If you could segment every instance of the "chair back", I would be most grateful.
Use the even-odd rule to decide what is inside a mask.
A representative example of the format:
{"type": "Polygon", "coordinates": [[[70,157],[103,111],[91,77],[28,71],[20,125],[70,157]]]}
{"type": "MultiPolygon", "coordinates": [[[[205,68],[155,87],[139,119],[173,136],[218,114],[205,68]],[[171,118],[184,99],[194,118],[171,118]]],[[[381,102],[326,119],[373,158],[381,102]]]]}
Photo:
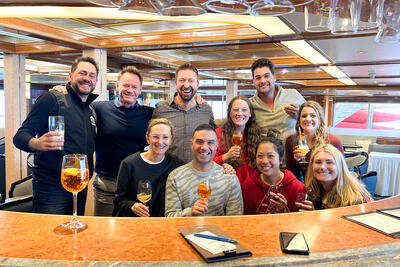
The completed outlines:
{"type": "Polygon", "coordinates": [[[33,200],[32,183],[32,177],[30,174],[28,177],[24,178],[13,183],[12,184],[9,191],[9,198],[5,199],[4,203],[0,203],[0,210],[14,211],[21,212],[33,212],[33,205],[32,198],[33,200]]]}
{"type": "Polygon", "coordinates": [[[30,175],[26,177],[11,184],[11,186],[9,192],[9,196],[10,198],[24,196],[28,196],[33,194],[32,191],[32,175],[30,175]]]}
{"type": "Polygon", "coordinates": [[[358,152],[354,152],[352,155],[345,158],[346,163],[350,171],[356,172],[359,176],[360,176],[366,173],[368,168],[368,155],[369,154],[364,151],[360,151],[358,152]]]}
{"type": "Polygon", "coordinates": [[[377,181],[377,172],[375,171],[371,171],[361,176],[360,180],[365,186],[367,190],[373,198],[376,187],[377,181]]]}

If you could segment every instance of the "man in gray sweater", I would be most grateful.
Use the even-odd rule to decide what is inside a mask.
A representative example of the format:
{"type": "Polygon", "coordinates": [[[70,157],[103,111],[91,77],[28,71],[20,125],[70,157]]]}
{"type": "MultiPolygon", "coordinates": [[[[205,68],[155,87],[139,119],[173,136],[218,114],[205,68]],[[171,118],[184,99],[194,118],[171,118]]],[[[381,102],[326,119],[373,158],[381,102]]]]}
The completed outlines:
{"type": "Polygon", "coordinates": [[[209,216],[234,215],[239,215],[243,214],[243,203],[240,184],[236,175],[224,174],[224,168],[212,161],[218,146],[217,135],[214,128],[207,124],[200,124],[194,131],[192,138],[190,142],[193,155],[193,160],[171,172],[166,183],[165,217],[196,216],[204,215],[209,216]],[[197,191],[198,184],[207,178],[211,186],[211,194],[208,199],[203,200],[198,196],[197,191]]]}

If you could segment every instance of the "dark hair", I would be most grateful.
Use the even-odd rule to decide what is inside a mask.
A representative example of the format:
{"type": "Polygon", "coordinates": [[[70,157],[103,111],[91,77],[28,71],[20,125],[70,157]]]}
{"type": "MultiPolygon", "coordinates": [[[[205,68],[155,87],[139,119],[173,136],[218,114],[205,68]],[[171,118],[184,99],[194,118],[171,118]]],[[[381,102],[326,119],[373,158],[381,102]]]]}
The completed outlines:
{"type": "Polygon", "coordinates": [[[142,86],[142,84],[143,80],[141,75],[138,70],[135,66],[127,66],[125,67],[120,71],[118,75],[118,79],[117,80],[119,81],[121,77],[124,73],[130,73],[138,76],[138,77],[140,81],[140,85],[142,86]]]}
{"type": "Polygon", "coordinates": [[[71,66],[71,71],[72,73],[76,70],[79,63],[82,62],[87,62],[93,65],[96,69],[96,74],[100,73],[99,72],[99,68],[95,60],[91,57],[77,57],[74,62],[71,66]]]}
{"type": "MultiPolygon", "coordinates": [[[[284,148],[283,143],[281,139],[277,138],[276,138],[273,134],[262,137],[260,140],[257,144],[257,150],[260,145],[264,143],[269,143],[273,144],[275,150],[278,154],[279,156],[279,160],[280,162],[283,158],[284,152],[284,148]]],[[[251,161],[252,165],[256,166],[256,157],[255,157],[251,159],[251,161]]],[[[270,134],[270,132],[267,133],[270,134]]]]}
{"type": "MultiPolygon", "coordinates": [[[[247,97],[242,95],[236,96],[229,102],[227,112],[227,118],[222,127],[222,147],[228,151],[233,145],[232,136],[235,131],[235,126],[232,120],[230,115],[233,105],[236,100],[242,100],[246,102],[249,108],[251,116],[246,124],[244,131],[246,138],[246,143],[243,144],[243,148],[247,156],[247,159],[250,159],[256,156],[256,151],[257,149],[256,144],[261,136],[262,129],[258,125],[256,121],[256,117],[253,106],[247,97]]],[[[242,163],[236,160],[231,160],[230,163],[234,167],[242,165],[240,164],[242,163]]]]}
{"type": "Polygon", "coordinates": [[[275,71],[274,65],[271,60],[264,58],[260,58],[262,59],[258,59],[254,62],[253,63],[251,67],[252,75],[253,79],[254,77],[254,73],[255,69],[264,67],[268,67],[273,75],[274,75],[275,71]]]}
{"type": "Polygon", "coordinates": [[[212,131],[217,135],[215,128],[216,127],[211,126],[213,125],[207,124],[201,124],[197,126],[194,131],[192,135],[192,138],[197,131],[205,130],[212,131]]]}
{"type": "Polygon", "coordinates": [[[188,63],[183,63],[185,64],[180,65],[176,71],[175,76],[176,79],[178,75],[178,73],[179,71],[184,70],[191,70],[195,72],[196,74],[197,79],[198,77],[198,72],[197,68],[195,68],[192,64],[188,63]]]}

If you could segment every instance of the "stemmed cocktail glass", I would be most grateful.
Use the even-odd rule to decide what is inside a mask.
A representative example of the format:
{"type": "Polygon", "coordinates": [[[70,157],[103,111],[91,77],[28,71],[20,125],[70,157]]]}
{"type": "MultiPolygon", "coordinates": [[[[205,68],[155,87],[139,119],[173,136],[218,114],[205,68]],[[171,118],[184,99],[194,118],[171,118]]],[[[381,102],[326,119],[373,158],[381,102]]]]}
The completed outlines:
{"type": "Polygon", "coordinates": [[[63,227],[71,229],[79,229],[85,227],[87,224],[77,219],[77,198],[78,192],[82,191],[88,185],[89,179],[89,174],[88,163],[86,155],[82,154],[69,154],[63,156],[61,175],[61,181],[63,188],[69,192],[73,193],[73,217],[71,221],[62,224],[63,227]]]}

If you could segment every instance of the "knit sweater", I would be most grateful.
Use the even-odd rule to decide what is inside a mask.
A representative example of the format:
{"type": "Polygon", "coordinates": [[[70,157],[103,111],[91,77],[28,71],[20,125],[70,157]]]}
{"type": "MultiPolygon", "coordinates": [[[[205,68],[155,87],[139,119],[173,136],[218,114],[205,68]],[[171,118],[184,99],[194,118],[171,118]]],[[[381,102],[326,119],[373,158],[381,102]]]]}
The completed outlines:
{"type": "Polygon", "coordinates": [[[208,172],[202,172],[195,169],[191,161],[171,172],[167,180],[166,188],[165,207],[165,217],[179,217],[192,216],[191,210],[196,201],[200,199],[197,193],[197,184],[204,178],[208,178],[211,185],[211,194],[208,200],[208,212],[204,215],[209,216],[234,215],[239,215],[243,214],[243,204],[240,184],[236,175],[224,174],[222,167],[213,162],[213,167],[208,172]]]}

